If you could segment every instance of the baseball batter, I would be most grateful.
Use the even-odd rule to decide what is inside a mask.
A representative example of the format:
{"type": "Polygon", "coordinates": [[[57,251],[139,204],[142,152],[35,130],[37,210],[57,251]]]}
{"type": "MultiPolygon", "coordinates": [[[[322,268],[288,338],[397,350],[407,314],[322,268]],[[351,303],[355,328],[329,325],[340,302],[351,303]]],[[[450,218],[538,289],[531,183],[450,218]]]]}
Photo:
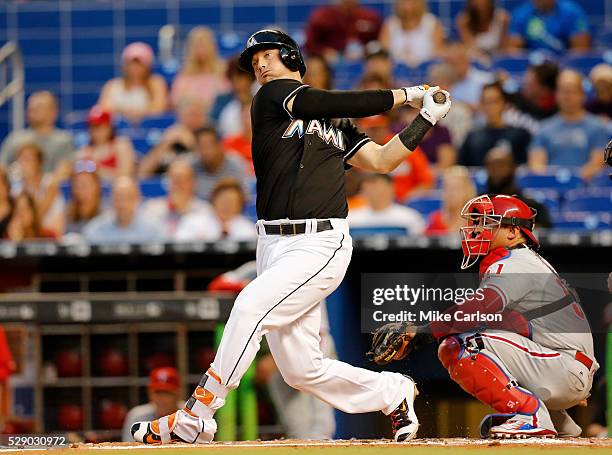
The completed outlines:
{"type": "Polygon", "coordinates": [[[412,404],[417,393],[414,381],[398,373],[374,372],[323,357],[320,347],[321,301],[337,288],[344,276],[351,257],[352,247],[346,217],[348,209],[344,187],[344,169],[353,165],[373,172],[386,173],[398,166],[416,147],[426,132],[450,110],[450,95],[444,91],[445,102],[438,104],[433,99],[439,90],[422,86],[389,90],[351,91],[325,91],[312,88],[301,82],[306,69],[299,47],[289,36],[276,30],[261,30],[250,37],[240,59],[241,68],[254,73],[261,86],[252,103],[251,112],[253,134],[252,151],[257,183],[258,244],[256,255],[258,277],[246,286],[236,300],[214,361],[183,409],[157,420],[135,424],[131,430],[135,440],[151,444],[172,442],[207,443],[213,439],[216,429],[214,413],[223,405],[228,392],[236,387],[258,351],[262,337],[266,336],[271,353],[285,381],[294,388],[311,393],[328,404],[349,413],[381,411],[391,417],[395,440],[402,441],[414,438],[419,424],[412,404]],[[405,104],[420,108],[420,115],[405,129],[384,146],[375,144],[346,118],[371,116],[405,104]]]}
{"type": "MultiPolygon", "coordinates": [[[[599,367],[594,355],[592,334],[576,294],[558,275],[552,266],[534,250],[539,245],[533,233],[535,211],[515,197],[502,195],[476,197],[468,202],[461,213],[468,223],[462,230],[463,268],[470,267],[480,259],[481,291],[483,296],[449,308],[448,314],[502,313],[502,322],[483,327],[462,317],[451,317],[451,323],[432,323],[427,327],[440,342],[438,353],[440,360],[451,376],[464,390],[500,413],[486,416],[481,423],[481,437],[507,438],[580,436],[582,430],[570,417],[565,410],[586,400],[591,390],[593,376],[599,367]]],[[[376,333],[373,348],[374,360],[381,364],[405,357],[411,343],[417,342],[424,330],[403,324],[387,324],[376,333]]]]}

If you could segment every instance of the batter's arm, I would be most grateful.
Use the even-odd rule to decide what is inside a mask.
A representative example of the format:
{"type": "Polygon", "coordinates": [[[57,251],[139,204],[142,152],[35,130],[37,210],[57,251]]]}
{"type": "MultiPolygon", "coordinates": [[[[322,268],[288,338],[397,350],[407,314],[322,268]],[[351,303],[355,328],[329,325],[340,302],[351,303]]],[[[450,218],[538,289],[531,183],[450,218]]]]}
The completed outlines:
{"type": "Polygon", "coordinates": [[[347,160],[348,164],[376,173],[389,173],[398,166],[414,151],[425,135],[437,121],[444,117],[450,108],[450,95],[446,92],[446,101],[442,104],[435,103],[432,98],[433,93],[438,90],[434,88],[427,91],[423,101],[423,108],[420,113],[411,124],[384,145],[380,145],[373,142],[366,143],[352,156],[347,160]]]}
{"type": "Polygon", "coordinates": [[[285,101],[285,108],[295,118],[305,120],[327,118],[361,118],[383,113],[393,108],[406,104],[418,104],[419,106],[425,90],[418,86],[391,90],[373,90],[351,91],[324,90],[307,87],[296,92],[292,97],[285,101]]]}

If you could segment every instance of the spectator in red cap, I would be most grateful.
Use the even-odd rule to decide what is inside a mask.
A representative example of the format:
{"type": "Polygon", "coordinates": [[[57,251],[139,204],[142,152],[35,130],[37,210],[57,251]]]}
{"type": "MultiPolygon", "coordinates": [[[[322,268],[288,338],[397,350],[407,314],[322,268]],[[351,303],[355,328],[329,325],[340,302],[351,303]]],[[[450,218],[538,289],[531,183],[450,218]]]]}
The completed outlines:
{"type": "Polygon", "coordinates": [[[122,440],[125,442],[133,442],[133,437],[131,436],[130,429],[135,422],[146,420],[154,420],[173,412],[178,408],[183,407],[183,403],[180,399],[180,380],[178,372],[174,367],[161,367],[152,370],[149,376],[148,392],[149,402],[145,404],[134,407],[128,413],[125,419],[122,431],[122,440]]]}
{"type": "Polygon", "coordinates": [[[151,73],[154,57],[151,47],[142,41],[129,44],[124,50],[122,55],[123,67],[123,73],[121,77],[112,79],[105,84],[100,95],[99,104],[105,109],[124,116],[132,122],[139,122],[144,116],[158,114],[164,112],[167,107],[167,87],[163,78],[159,75],[151,73]]]}
{"type": "Polygon", "coordinates": [[[131,175],[134,173],[135,157],[133,146],[129,138],[122,136],[117,136],[112,121],[112,115],[110,111],[104,109],[100,106],[94,106],[89,112],[87,119],[89,127],[90,140],[88,144],[80,149],[77,153],[78,160],[87,160],[95,163],[99,174],[101,178],[111,180],[120,175],[131,175]]]}

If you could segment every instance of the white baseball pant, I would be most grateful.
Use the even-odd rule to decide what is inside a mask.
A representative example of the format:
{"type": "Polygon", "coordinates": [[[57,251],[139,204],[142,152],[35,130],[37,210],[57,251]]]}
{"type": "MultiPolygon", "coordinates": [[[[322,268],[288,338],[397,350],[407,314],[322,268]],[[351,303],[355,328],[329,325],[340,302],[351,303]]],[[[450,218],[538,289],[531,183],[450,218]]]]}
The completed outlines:
{"type": "Polygon", "coordinates": [[[227,389],[236,388],[260,347],[262,336],[266,335],[271,353],[285,381],[294,388],[311,393],[328,404],[347,413],[359,413],[379,411],[390,415],[406,396],[408,382],[401,374],[386,372],[381,373],[355,367],[341,361],[324,358],[320,348],[321,302],[339,286],[346,272],[352,254],[352,243],[346,219],[330,219],[333,229],[316,233],[316,220],[292,220],[292,222],[307,222],[306,233],[286,236],[264,234],[264,224],[278,224],[289,220],[269,221],[258,221],[257,271],[259,276],[246,286],[236,299],[211,369],[221,380],[221,391],[216,384],[212,393],[223,398],[227,389]]]}
{"type": "Polygon", "coordinates": [[[574,358],[574,352],[556,351],[543,346],[527,338],[515,333],[487,330],[481,334],[485,348],[485,353],[492,353],[503,369],[516,379],[520,385],[536,395],[546,406],[550,410],[563,410],[574,406],[589,396],[594,374],[600,366],[595,360],[590,369],[574,358]]]}

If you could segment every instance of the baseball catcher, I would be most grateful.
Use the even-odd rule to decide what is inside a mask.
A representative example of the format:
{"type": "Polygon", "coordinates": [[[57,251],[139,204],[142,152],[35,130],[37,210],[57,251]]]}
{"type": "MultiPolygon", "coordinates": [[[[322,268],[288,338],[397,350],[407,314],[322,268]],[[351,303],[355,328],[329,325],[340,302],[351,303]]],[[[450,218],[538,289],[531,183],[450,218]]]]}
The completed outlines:
{"type": "Polygon", "coordinates": [[[368,353],[372,360],[381,365],[405,358],[411,349],[432,336],[439,341],[438,356],[451,378],[464,390],[499,413],[483,418],[480,430],[482,437],[503,438],[547,437],[575,437],[581,435],[581,429],[565,411],[587,399],[591,389],[593,376],[599,367],[594,355],[592,335],[577,295],[546,260],[536,252],[539,243],[533,234],[535,211],[515,197],[503,195],[483,195],[470,200],[461,211],[467,225],[461,228],[463,257],[461,268],[466,269],[480,260],[480,283],[478,296],[461,304],[456,304],[446,311],[452,322],[431,322],[427,327],[398,323],[387,324],[374,333],[372,350],[368,353]],[[464,317],[454,317],[460,310],[463,314],[500,313],[503,321],[483,326],[464,317]]]}

